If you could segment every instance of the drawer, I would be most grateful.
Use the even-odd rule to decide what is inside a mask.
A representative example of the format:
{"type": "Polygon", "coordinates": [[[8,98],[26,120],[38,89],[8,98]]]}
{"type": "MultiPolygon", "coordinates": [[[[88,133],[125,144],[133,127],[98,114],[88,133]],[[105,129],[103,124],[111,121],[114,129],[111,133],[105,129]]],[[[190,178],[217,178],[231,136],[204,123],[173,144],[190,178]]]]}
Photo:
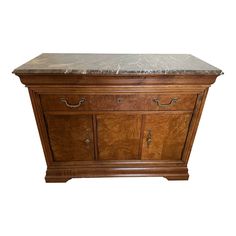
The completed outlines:
{"type": "Polygon", "coordinates": [[[194,107],[197,96],[196,94],[141,94],[122,94],[92,95],[88,94],[74,95],[63,94],[59,95],[44,94],[40,96],[42,106],[44,111],[117,111],[123,111],[145,110],[154,111],[177,110],[192,111],[194,107]]]}

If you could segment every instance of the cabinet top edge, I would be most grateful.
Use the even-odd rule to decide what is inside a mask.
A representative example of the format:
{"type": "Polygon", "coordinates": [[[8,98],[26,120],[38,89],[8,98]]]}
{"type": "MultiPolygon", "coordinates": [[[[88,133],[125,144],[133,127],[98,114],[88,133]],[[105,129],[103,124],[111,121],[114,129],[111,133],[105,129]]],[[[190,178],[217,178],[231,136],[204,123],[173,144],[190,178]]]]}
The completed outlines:
{"type": "Polygon", "coordinates": [[[59,74],[96,75],[110,76],[135,75],[214,75],[219,76],[223,71],[189,54],[91,54],[61,53],[44,53],[17,68],[12,72],[17,75],[36,74],[59,74]]]}

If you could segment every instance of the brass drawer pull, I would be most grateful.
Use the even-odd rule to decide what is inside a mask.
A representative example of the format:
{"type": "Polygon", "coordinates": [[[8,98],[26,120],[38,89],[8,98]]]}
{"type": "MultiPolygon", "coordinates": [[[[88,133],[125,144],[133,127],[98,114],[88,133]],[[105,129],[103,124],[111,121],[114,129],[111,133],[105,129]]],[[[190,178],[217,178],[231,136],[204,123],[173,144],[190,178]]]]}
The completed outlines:
{"type": "Polygon", "coordinates": [[[178,99],[176,98],[172,98],[170,102],[166,104],[164,104],[160,103],[160,100],[158,99],[153,99],[153,102],[157,103],[155,104],[161,107],[167,107],[172,105],[176,103],[178,99]]]}
{"type": "Polygon", "coordinates": [[[149,146],[152,142],[152,135],[151,130],[148,130],[147,138],[146,139],[147,145],[149,148],[149,146]]]}
{"type": "Polygon", "coordinates": [[[59,99],[62,101],[60,102],[64,102],[67,107],[72,108],[77,108],[81,106],[86,100],[85,98],[81,98],[79,102],[77,103],[79,104],[69,104],[67,100],[64,98],[59,99]]]}

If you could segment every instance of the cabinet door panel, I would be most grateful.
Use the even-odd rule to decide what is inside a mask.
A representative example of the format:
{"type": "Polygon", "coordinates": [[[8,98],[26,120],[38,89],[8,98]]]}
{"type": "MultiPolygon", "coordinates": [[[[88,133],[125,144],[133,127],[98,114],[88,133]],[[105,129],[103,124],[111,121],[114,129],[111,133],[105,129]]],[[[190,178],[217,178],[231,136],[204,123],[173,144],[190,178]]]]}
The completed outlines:
{"type": "Polygon", "coordinates": [[[180,160],[182,156],[183,149],[187,135],[189,125],[191,118],[191,114],[163,114],[165,115],[158,114],[153,115],[144,115],[144,131],[142,151],[142,155],[141,159],[146,160],[180,160]]]}
{"type": "Polygon", "coordinates": [[[117,114],[115,115],[97,115],[97,124],[98,146],[98,160],[130,160],[139,158],[139,145],[140,141],[141,121],[141,115],[124,115],[117,114]]]}
{"type": "Polygon", "coordinates": [[[93,135],[92,120],[92,116],[88,115],[46,115],[46,120],[48,129],[48,133],[52,151],[53,155],[55,161],[65,161],[88,160],[94,160],[94,148],[93,135]]]}

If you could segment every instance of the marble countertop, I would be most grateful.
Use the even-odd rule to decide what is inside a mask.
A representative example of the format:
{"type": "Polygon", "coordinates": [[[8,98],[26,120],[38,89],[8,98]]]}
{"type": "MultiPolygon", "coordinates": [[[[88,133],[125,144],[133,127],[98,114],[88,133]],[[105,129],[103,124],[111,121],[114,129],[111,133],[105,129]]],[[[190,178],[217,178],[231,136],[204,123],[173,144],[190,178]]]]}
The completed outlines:
{"type": "Polygon", "coordinates": [[[16,74],[64,74],[83,74],[106,75],[134,75],[139,74],[143,75],[147,74],[158,75],[179,75],[183,74],[194,75],[219,75],[223,72],[221,70],[189,54],[92,54],[48,53],[44,53],[17,68],[12,72],[16,74]]]}

